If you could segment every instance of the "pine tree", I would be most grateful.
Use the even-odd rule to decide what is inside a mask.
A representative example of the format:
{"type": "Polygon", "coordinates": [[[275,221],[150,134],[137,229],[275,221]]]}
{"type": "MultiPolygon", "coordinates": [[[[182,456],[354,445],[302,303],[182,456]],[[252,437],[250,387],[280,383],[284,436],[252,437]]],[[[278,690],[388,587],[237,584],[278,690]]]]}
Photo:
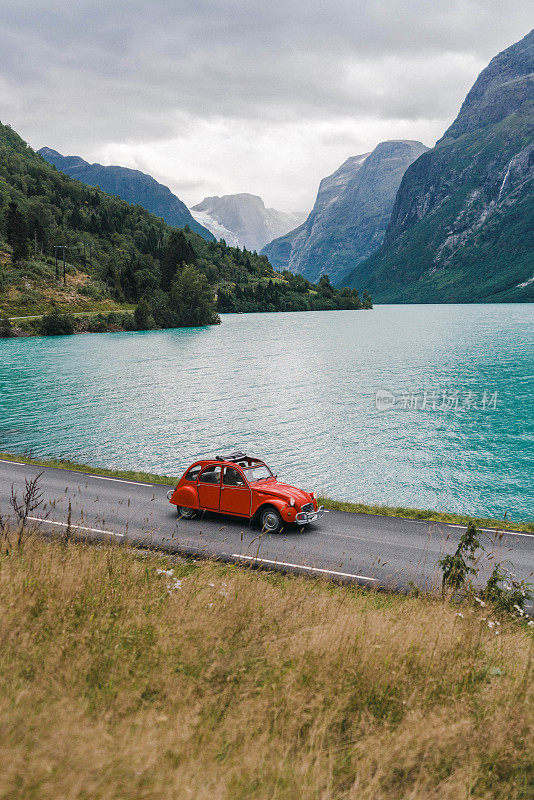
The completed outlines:
{"type": "Polygon", "coordinates": [[[161,271],[162,275],[161,286],[164,291],[169,291],[178,270],[183,264],[188,263],[187,259],[190,255],[188,250],[191,246],[181,230],[177,229],[172,231],[165,246],[163,256],[161,262],[161,271]]]}
{"type": "Polygon", "coordinates": [[[141,298],[134,312],[134,322],[137,330],[149,330],[155,327],[154,319],[151,314],[151,310],[149,305],[145,298],[141,298]]]}
{"type": "Polygon", "coordinates": [[[176,314],[178,326],[191,326],[212,324],[219,321],[215,309],[215,300],[213,290],[208,283],[206,277],[193,266],[186,265],[173,282],[170,294],[169,303],[172,312],[176,314]]]}
{"type": "Polygon", "coordinates": [[[320,279],[317,285],[318,287],[319,293],[326,297],[331,298],[334,294],[334,290],[331,284],[329,276],[327,274],[323,274],[320,279]]]}
{"type": "Polygon", "coordinates": [[[10,202],[7,209],[5,221],[6,240],[11,246],[13,250],[13,263],[26,259],[28,256],[28,229],[24,218],[20,212],[15,202],[10,202]]]}
{"type": "Polygon", "coordinates": [[[188,265],[197,265],[197,256],[195,251],[189,240],[186,240],[186,256],[183,262],[188,265]]]}

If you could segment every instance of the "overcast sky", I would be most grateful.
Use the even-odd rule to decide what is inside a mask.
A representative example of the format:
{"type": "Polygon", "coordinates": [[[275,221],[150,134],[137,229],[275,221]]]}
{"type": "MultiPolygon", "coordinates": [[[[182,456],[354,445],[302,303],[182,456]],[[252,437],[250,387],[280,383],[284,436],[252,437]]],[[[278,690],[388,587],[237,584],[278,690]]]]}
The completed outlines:
{"type": "Polygon", "coordinates": [[[462,100],[480,71],[494,55],[528,33],[534,24],[531,0],[265,0],[149,0],[126,2],[0,0],[0,120],[13,126],[35,149],[44,145],[94,161],[137,167],[170,186],[189,206],[209,195],[245,191],[261,195],[267,204],[285,210],[310,210],[319,181],[348,157],[371,149],[384,139],[411,138],[432,146],[456,115],[462,100]]]}

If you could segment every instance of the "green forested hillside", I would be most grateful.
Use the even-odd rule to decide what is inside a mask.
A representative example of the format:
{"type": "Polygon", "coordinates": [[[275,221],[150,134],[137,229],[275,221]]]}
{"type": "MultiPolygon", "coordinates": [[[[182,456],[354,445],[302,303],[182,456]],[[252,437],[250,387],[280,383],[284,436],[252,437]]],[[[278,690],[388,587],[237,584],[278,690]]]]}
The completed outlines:
{"type": "Polygon", "coordinates": [[[139,320],[148,326],[169,327],[216,322],[217,302],[221,311],[274,310],[304,310],[308,308],[358,308],[362,306],[356,292],[338,293],[327,281],[316,287],[307,282],[295,284],[292,277],[285,278],[274,272],[266,257],[228,246],[223,242],[209,242],[187,228],[172,228],[139,206],[134,206],[70,178],[49,165],[8,126],[0,125],[0,313],[13,316],[41,313],[55,307],[71,311],[110,311],[123,307],[132,307],[143,301],[139,320]],[[61,262],[57,280],[53,247],[65,244],[67,268],[64,283],[61,262]]]}

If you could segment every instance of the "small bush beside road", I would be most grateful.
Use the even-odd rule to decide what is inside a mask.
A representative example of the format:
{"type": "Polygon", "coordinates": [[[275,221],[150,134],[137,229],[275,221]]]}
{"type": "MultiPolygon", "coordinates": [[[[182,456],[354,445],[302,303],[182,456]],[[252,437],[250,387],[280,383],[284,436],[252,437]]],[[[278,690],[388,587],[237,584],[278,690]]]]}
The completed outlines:
{"type": "Polygon", "coordinates": [[[38,330],[40,334],[45,336],[66,335],[73,335],[75,328],[75,321],[72,315],[54,310],[48,314],[43,315],[40,320],[38,330]]]}

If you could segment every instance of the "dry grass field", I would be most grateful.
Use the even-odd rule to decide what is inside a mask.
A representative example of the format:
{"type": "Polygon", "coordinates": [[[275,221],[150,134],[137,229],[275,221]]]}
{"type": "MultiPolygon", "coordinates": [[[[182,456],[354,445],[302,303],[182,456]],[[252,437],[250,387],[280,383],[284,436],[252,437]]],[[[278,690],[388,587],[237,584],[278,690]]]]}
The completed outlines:
{"type": "Polygon", "coordinates": [[[523,623],[497,618],[489,607],[454,606],[437,598],[393,596],[301,578],[272,575],[209,562],[193,563],[119,547],[53,542],[33,536],[19,549],[2,549],[0,565],[0,797],[6,800],[303,800],[491,800],[530,800],[534,795],[534,718],[532,672],[534,636],[523,623]]]}

